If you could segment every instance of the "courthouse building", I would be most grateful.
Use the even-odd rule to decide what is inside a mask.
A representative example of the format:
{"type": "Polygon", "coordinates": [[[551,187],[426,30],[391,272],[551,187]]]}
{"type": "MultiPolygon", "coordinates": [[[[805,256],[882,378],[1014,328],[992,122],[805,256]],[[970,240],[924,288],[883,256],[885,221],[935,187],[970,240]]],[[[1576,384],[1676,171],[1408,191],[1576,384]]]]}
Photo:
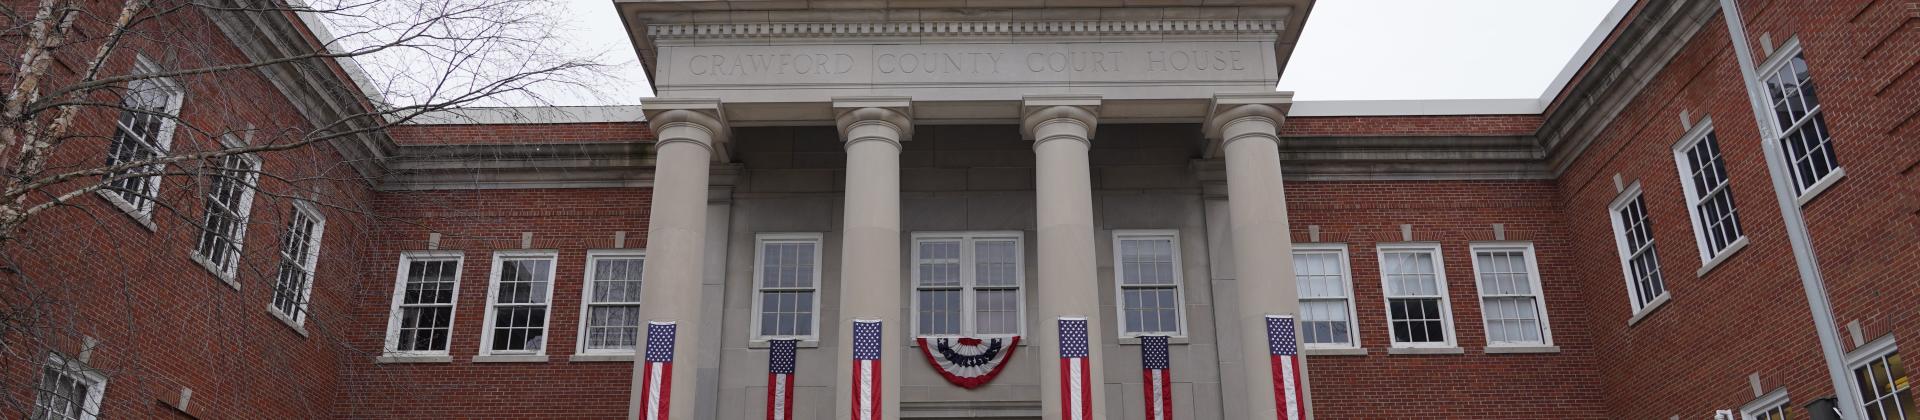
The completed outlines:
{"type": "MultiPolygon", "coordinates": [[[[269,272],[224,271],[197,242],[209,232],[155,212],[197,215],[210,199],[191,189],[160,190],[166,209],[129,207],[106,195],[39,222],[42,248],[10,255],[12,274],[72,277],[70,319],[43,350],[9,352],[9,383],[43,383],[16,390],[10,416],[244,418],[1045,419],[1537,418],[1646,419],[1919,418],[1902,356],[1920,343],[1920,32],[1920,8],[1904,1],[1638,0],[1613,10],[1542,99],[1309,102],[1274,88],[1308,22],[1313,0],[1023,1],[614,1],[657,95],[633,107],[474,109],[445,113],[299,156],[263,154],[265,172],[296,158],[331,162],[362,177],[328,185],[345,204],[319,205],[282,194],[238,195],[259,219],[235,233],[233,257],[311,273],[304,285],[269,272]],[[144,299],[166,300],[131,318],[123,305],[144,299]]],[[[245,112],[321,121],[343,106],[328,87],[353,83],[343,72],[261,72],[231,83],[264,99],[245,112]]],[[[219,21],[227,56],[264,61],[306,41],[297,19],[219,21]]],[[[170,112],[188,119],[227,111],[186,96],[170,112]]],[[[111,118],[90,126],[106,137],[111,118]]]]}

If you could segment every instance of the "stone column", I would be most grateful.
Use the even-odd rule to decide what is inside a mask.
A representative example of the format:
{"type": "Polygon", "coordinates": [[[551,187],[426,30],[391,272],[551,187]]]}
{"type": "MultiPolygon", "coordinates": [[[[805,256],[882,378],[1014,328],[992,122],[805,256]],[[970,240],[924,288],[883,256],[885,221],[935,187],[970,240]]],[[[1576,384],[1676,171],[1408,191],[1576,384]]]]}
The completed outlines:
{"type": "Polygon", "coordinates": [[[1085,414],[1084,419],[1105,419],[1104,380],[1101,343],[1106,331],[1101,322],[1096,263],[1090,174],[1089,151],[1096,127],[1100,98],[1092,96],[1028,96],[1023,105],[1022,135],[1033,142],[1036,157],[1038,297],[1036,331],[1029,331],[1041,361],[1043,419],[1058,420],[1070,403],[1062,394],[1061,381],[1071,380],[1061,375],[1058,319],[1064,317],[1087,318],[1088,342],[1091,364],[1088,386],[1091,390],[1091,412],[1085,414]]]}
{"type": "MultiPolygon", "coordinates": [[[[674,322],[673,360],[678,371],[658,384],[666,409],[658,412],[656,418],[678,420],[695,418],[698,355],[719,343],[701,343],[702,283],[710,162],[717,156],[724,156],[724,146],[728,140],[728,130],[717,100],[680,100],[654,99],[647,102],[644,109],[652,129],[657,134],[655,175],[646,247],[650,253],[643,275],[641,317],[649,323],[641,326],[644,338],[650,322],[674,322]]],[[[643,393],[643,380],[647,371],[647,339],[643,338],[636,356],[633,392],[630,402],[629,418],[646,418],[648,399],[643,393]]]]}
{"type": "Polygon", "coordinates": [[[900,182],[899,157],[903,142],[912,136],[910,98],[851,98],[834,100],[836,120],[847,154],[843,214],[839,318],[837,322],[838,369],[835,405],[838,419],[855,419],[852,402],[855,392],[852,375],[857,363],[853,357],[853,320],[881,320],[881,370],[877,388],[880,419],[899,419],[900,377],[901,366],[911,361],[902,352],[908,327],[902,317],[901,289],[900,182]]]}
{"type": "MultiPolygon", "coordinates": [[[[1266,315],[1297,315],[1300,309],[1292,268],[1291,241],[1281,169],[1278,154],[1278,130],[1292,101],[1290,92],[1238,95],[1218,95],[1204,127],[1207,137],[1218,144],[1216,150],[1225,156],[1226,164],[1230,227],[1236,267],[1237,309],[1234,314],[1239,327],[1241,370],[1245,381],[1244,394],[1230,396],[1228,404],[1245,404],[1249,419],[1264,420],[1277,419],[1286,420],[1276,399],[1265,320],[1266,315]]],[[[1304,357],[1300,357],[1301,403],[1310,408],[1304,357]]]]}

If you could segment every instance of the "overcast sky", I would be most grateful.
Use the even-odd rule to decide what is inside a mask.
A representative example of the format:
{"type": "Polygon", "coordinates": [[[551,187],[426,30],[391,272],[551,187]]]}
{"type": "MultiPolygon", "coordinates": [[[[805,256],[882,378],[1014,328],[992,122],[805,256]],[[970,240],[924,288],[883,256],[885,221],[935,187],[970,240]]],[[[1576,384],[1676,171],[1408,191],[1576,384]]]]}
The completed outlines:
{"type": "MultiPolygon", "coordinates": [[[[1318,0],[1279,86],[1296,92],[1296,100],[1463,99],[1539,98],[1614,5],[1622,0],[1318,0]]],[[[620,64],[615,73],[621,80],[608,80],[600,95],[553,95],[557,105],[602,105],[635,104],[652,94],[610,0],[563,0],[570,4],[564,15],[576,19],[569,29],[580,42],[571,46],[584,54],[606,53],[604,61],[620,64]]]]}

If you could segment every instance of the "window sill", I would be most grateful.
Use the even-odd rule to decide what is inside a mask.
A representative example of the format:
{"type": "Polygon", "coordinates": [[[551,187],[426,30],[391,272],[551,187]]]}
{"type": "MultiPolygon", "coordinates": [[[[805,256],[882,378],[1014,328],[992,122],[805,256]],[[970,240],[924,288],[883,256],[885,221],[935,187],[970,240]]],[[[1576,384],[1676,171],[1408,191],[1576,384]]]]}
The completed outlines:
{"type": "MultiPolygon", "coordinates": [[[[1127,336],[1121,337],[1117,340],[1117,345],[1140,345],[1140,336],[1127,336]]],[[[1168,336],[1168,345],[1185,345],[1190,343],[1190,338],[1186,336],[1168,336]]]]}
{"type": "Polygon", "coordinates": [[[1552,353],[1559,353],[1561,349],[1557,346],[1547,345],[1510,345],[1506,346],[1489,346],[1485,348],[1485,354],[1529,354],[1552,353]]]}
{"type": "Polygon", "coordinates": [[[267,311],[271,316],[297,333],[304,338],[310,336],[302,324],[294,321],[270,305],[267,311]]]}
{"type": "Polygon", "coordinates": [[[1368,348],[1308,348],[1302,349],[1301,353],[1308,356],[1366,356],[1370,353],[1368,348]]]}
{"type": "Polygon", "coordinates": [[[1628,326],[1633,326],[1639,323],[1655,310],[1667,303],[1670,299],[1671,293],[1664,293],[1645,305],[1630,318],[1627,322],[1628,326]]]}
{"type": "Polygon", "coordinates": [[[157,232],[157,227],[152,220],[151,216],[151,212],[141,212],[138,207],[107,190],[95,190],[95,193],[117,208],[124,214],[131,218],[139,225],[151,232],[157,232]]]}
{"type": "Polygon", "coordinates": [[[1394,347],[1388,349],[1388,355],[1455,355],[1464,354],[1464,349],[1456,346],[1454,347],[1394,347]]]}
{"type": "Polygon", "coordinates": [[[401,364],[424,363],[451,363],[451,355],[425,355],[403,354],[390,354],[388,355],[376,357],[375,364],[401,364]]]}
{"type": "Polygon", "coordinates": [[[518,355],[478,355],[469,360],[474,363],[544,363],[549,361],[548,356],[535,354],[522,354],[518,355]]]}
{"type": "Polygon", "coordinates": [[[1696,278],[1703,278],[1710,271],[1715,268],[1748,245],[1749,241],[1748,237],[1743,236],[1723,250],[1716,256],[1704,262],[1701,267],[1696,273],[1696,278]]]}
{"type": "Polygon", "coordinates": [[[1795,199],[1796,205],[1804,207],[1818,196],[1845,177],[1846,173],[1844,167],[1837,167],[1825,177],[1808,188],[1795,199]]]}
{"type": "Polygon", "coordinates": [[[582,362],[631,362],[635,361],[635,356],[631,354],[576,354],[569,357],[568,361],[577,363],[582,362]]]}
{"type": "Polygon", "coordinates": [[[212,262],[196,251],[190,253],[190,259],[206,270],[218,280],[237,291],[241,290],[241,285],[237,282],[232,274],[224,273],[212,262]]]}
{"type": "MultiPolygon", "coordinates": [[[[756,339],[748,341],[748,348],[753,349],[766,349],[771,347],[770,345],[773,340],[767,339],[756,339]]],[[[796,348],[817,348],[821,346],[817,339],[797,339],[796,348]]]]}

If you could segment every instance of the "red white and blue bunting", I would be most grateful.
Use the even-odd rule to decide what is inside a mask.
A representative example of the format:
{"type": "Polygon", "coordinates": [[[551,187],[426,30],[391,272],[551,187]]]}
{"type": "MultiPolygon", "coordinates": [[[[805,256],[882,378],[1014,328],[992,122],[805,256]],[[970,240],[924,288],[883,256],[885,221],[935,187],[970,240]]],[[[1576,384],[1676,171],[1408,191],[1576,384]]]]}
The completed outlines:
{"type": "Polygon", "coordinates": [[[959,337],[917,337],[919,346],[928,361],[950,383],[968,389],[972,389],[985,385],[999,374],[1013,354],[1020,340],[1019,336],[985,338],[959,337]]]}

